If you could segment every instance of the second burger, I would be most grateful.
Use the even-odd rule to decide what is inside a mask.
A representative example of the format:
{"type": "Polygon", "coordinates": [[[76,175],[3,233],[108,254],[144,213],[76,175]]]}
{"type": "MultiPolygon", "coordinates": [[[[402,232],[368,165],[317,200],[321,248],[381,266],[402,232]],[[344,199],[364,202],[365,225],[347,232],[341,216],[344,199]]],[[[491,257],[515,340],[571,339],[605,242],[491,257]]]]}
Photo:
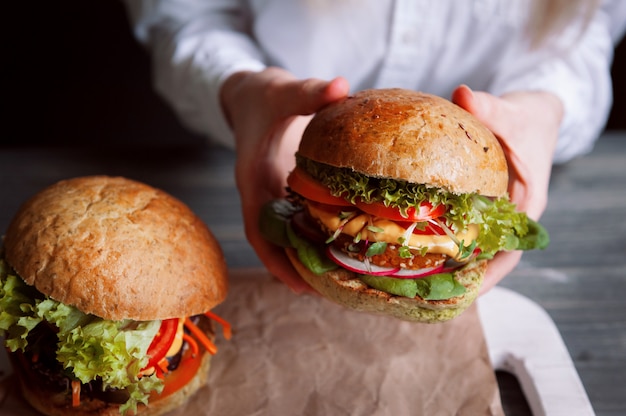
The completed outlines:
{"type": "Polygon", "coordinates": [[[223,323],[227,338],[230,326],[210,310],[224,300],[228,288],[226,264],[218,243],[204,223],[184,203],[164,192],[139,182],[120,177],[90,176],[60,181],[42,190],[22,205],[7,229],[0,264],[0,332],[27,402],[45,415],[76,415],[161,414],[178,407],[207,382],[211,357],[216,353],[214,321],[223,323]]]}

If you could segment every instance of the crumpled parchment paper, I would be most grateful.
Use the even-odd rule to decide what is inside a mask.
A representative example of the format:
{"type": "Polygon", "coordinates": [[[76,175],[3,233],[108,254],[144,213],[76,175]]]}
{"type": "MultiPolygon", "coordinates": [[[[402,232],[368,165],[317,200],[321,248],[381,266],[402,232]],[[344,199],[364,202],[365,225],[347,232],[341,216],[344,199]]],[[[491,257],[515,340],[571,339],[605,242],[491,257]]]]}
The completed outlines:
{"type": "MultiPolygon", "coordinates": [[[[265,270],[232,270],[228,299],[214,311],[233,324],[233,338],[226,341],[218,330],[216,343],[219,350],[212,362],[208,384],[172,415],[368,415],[503,415],[499,391],[475,305],[454,320],[440,324],[417,324],[386,317],[352,311],[313,295],[295,295],[283,284],[270,277],[265,270]]],[[[33,413],[19,396],[14,378],[10,376],[0,383],[0,414],[8,416],[25,416],[33,413]]]]}

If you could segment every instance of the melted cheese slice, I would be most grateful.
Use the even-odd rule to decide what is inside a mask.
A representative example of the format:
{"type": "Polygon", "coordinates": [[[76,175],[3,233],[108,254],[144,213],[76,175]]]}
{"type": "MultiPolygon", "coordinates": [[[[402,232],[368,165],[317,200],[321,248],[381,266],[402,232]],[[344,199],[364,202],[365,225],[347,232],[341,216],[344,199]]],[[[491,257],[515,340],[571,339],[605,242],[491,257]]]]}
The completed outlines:
{"type": "MultiPolygon", "coordinates": [[[[343,225],[342,233],[355,237],[360,234],[361,240],[384,242],[391,244],[400,244],[407,230],[396,223],[390,220],[362,213],[345,222],[345,219],[340,218],[340,210],[333,212],[322,209],[312,204],[307,204],[311,216],[320,222],[328,229],[334,232],[343,225]],[[372,228],[383,230],[374,232],[372,228]]],[[[412,247],[422,248],[427,247],[427,253],[444,254],[454,258],[460,253],[458,247],[453,239],[446,235],[427,235],[411,234],[409,241],[404,243],[412,247]]],[[[464,241],[468,245],[477,238],[479,229],[477,225],[471,224],[464,232],[456,233],[456,238],[460,241],[464,241]]]]}

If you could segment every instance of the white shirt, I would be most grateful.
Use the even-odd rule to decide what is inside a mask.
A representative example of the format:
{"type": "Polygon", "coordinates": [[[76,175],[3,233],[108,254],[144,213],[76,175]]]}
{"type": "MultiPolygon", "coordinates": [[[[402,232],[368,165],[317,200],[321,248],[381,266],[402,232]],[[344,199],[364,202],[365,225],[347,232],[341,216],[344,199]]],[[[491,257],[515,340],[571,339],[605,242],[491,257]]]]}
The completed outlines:
{"type": "Polygon", "coordinates": [[[612,101],[610,70],[614,45],[623,33],[626,20],[626,0],[605,0],[585,31],[567,29],[541,49],[529,51],[525,31],[529,0],[170,0],[127,0],[129,13],[138,39],[148,46],[152,54],[155,87],[173,107],[186,126],[226,145],[233,146],[232,134],[224,119],[218,100],[220,85],[232,73],[242,70],[260,70],[270,65],[285,68],[300,78],[314,77],[328,80],[343,75],[349,82],[353,91],[368,88],[399,87],[424,91],[448,98],[455,87],[463,83],[473,88],[497,95],[516,90],[544,90],[556,94],[564,104],[565,114],[556,151],[555,162],[563,162],[589,151],[605,125],[612,101]]]}

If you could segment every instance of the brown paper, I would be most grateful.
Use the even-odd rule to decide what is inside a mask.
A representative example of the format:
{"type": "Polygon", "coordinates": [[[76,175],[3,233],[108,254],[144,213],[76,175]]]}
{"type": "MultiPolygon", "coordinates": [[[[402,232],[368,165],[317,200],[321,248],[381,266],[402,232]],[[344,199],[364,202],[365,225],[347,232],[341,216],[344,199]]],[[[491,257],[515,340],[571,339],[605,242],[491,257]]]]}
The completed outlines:
{"type": "MultiPolygon", "coordinates": [[[[236,270],[231,273],[231,285],[227,301],[215,310],[233,325],[233,338],[228,342],[219,333],[217,343],[219,350],[213,361],[208,384],[172,415],[409,415],[503,415],[495,374],[490,363],[487,349],[476,307],[472,307],[458,318],[443,324],[417,324],[386,317],[351,311],[319,297],[310,295],[295,296],[286,286],[259,270],[236,270]]],[[[0,415],[29,415],[14,388],[11,377],[0,385],[0,415]]]]}

